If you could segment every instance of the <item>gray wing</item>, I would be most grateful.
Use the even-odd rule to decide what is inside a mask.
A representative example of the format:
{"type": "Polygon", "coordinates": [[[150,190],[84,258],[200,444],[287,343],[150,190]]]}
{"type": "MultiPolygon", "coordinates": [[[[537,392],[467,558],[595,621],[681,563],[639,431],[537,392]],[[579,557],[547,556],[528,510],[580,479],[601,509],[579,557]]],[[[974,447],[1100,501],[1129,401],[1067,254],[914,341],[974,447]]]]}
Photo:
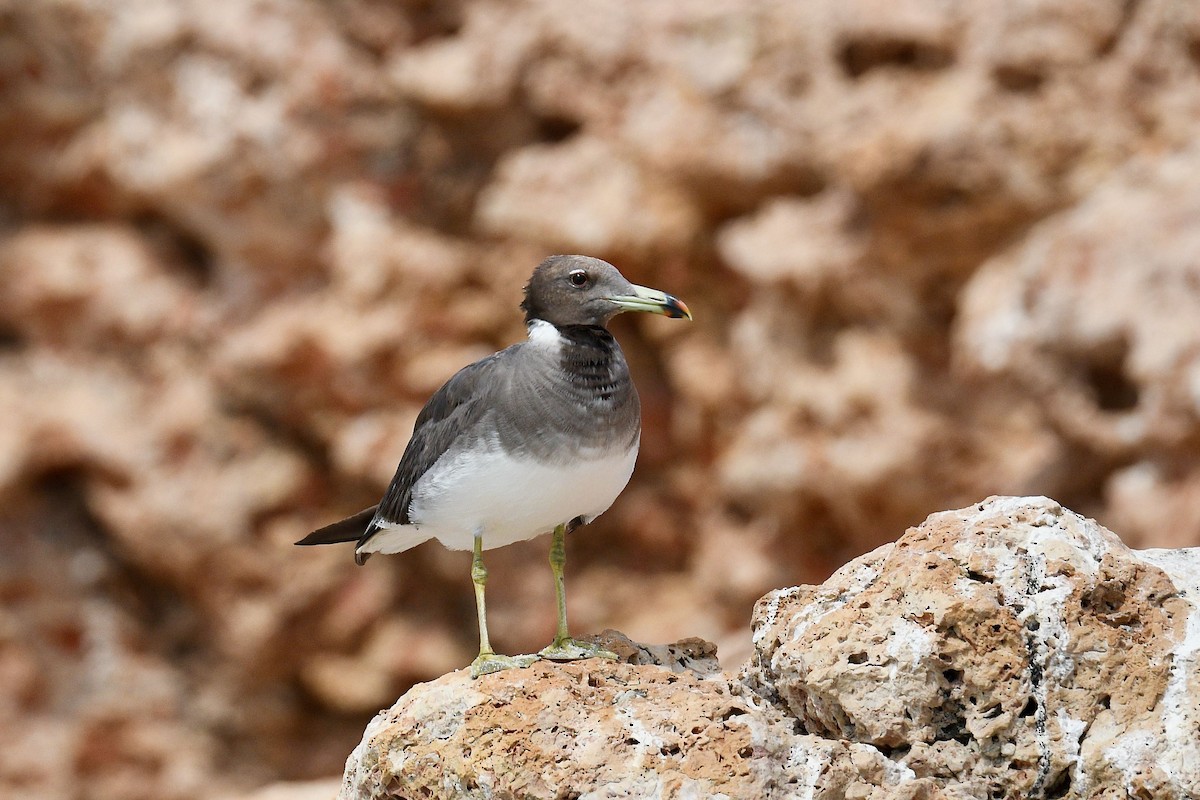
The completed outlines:
{"type": "MultiPolygon", "coordinates": [[[[357,544],[358,549],[385,526],[410,524],[409,509],[415,484],[454,443],[479,421],[491,404],[490,400],[497,390],[497,367],[502,365],[514,348],[509,348],[465,367],[455,374],[431,397],[417,417],[413,433],[390,484],[373,517],[357,544]]],[[[356,560],[361,564],[369,554],[356,554],[356,560]]]]}

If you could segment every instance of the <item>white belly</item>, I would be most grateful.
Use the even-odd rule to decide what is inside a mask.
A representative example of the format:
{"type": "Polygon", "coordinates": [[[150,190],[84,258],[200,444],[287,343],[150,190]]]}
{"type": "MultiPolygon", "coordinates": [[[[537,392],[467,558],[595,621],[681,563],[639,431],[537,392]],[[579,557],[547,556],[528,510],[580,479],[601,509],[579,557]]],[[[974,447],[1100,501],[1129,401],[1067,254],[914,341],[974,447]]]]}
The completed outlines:
{"type": "Polygon", "coordinates": [[[497,448],[457,456],[444,463],[440,461],[415,486],[410,510],[411,528],[423,538],[435,538],[450,549],[472,549],[474,532],[481,531],[485,550],[535,537],[579,516],[589,521],[607,510],[627,484],[633,470],[638,448],[636,443],[627,452],[603,454],[560,465],[546,465],[528,459],[514,459],[497,448]]]}

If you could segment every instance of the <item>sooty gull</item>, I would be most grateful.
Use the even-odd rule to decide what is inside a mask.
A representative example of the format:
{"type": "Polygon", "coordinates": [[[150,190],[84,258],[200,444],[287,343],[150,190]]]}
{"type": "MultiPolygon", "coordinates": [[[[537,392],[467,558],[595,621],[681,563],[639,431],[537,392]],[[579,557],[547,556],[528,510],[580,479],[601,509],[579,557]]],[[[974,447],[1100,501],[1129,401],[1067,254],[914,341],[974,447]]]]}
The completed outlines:
{"type": "Polygon", "coordinates": [[[637,311],[691,319],[684,303],[660,291],[629,283],[612,264],[585,256],[563,255],[547,258],[535,270],[526,287],[523,304],[529,339],[462,368],[431,397],[416,420],[414,431],[384,498],[378,505],[313,532],[296,544],[309,545],[356,541],[355,561],[362,565],[372,553],[398,553],[434,537],[450,549],[473,549],[472,575],[477,605],[481,650],[472,665],[472,676],[530,664],[539,657],[557,660],[616,656],[593,644],[569,637],[563,572],[566,534],[606,511],[630,479],[639,445],[641,426],[639,400],[620,347],[605,326],[618,312],[637,311]],[[558,620],[555,640],[537,655],[503,656],[491,650],[486,624],[484,551],[553,531],[549,560],[555,584],[558,620]]]}

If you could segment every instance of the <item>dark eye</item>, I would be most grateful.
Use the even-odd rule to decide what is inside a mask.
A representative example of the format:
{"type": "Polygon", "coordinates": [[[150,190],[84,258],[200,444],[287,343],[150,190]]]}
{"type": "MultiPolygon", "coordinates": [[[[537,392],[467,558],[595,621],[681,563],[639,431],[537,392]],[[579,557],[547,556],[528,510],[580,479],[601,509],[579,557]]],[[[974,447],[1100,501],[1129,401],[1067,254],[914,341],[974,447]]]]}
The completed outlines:
{"type": "Polygon", "coordinates": [[[583,287],[588,283],[589,277],[585,270],[575,270],[570,272],[568,277],[572,285],[576,287],[583,287]]]}

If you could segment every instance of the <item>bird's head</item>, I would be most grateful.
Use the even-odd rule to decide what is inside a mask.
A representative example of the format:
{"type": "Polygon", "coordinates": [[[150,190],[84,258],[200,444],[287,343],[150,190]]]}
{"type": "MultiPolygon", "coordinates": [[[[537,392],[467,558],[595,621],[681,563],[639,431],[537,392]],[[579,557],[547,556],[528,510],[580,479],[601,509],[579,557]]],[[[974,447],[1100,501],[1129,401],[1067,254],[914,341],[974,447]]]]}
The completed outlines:
{"type": "Polygon", "coordinates": [[[600,259],[578,255],[556,255],[546,259],[536,268],[525,289],[525,298],[521,305],[526,314],[526,321],[543,320],[558,326],[579,325],[604,325],[616,314],[627,311],[648,312],[675,318],[692,318],[687,306],[680,300],[659,290],[632,284],[612,265],[600,259]]]}

